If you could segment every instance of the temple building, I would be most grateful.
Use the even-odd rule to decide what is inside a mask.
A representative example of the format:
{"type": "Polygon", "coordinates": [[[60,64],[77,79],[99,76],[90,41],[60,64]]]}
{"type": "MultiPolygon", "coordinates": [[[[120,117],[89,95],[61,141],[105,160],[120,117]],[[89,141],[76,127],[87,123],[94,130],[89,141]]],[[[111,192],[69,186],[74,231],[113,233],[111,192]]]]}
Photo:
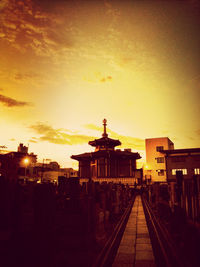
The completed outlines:
{"type": "Polygon", "coordinates": [[[101,182],[106,181],[119,182],[127,184],[133,184],[138,181],[136,179],[141,179],[142,173],[136,169],[136,160],[141,158],[139,153],[135,153],[131,152],[131,149],[124,149],[124,151],[119,149],[115,149],[115,147],[121,145],[121,141],[109,138],[106,129],[107,122],[105,118],[103,121],[104,131],[101,138],[89,141],[89,145],[95,147],[95,151],[81,154],[77,155],[72,155],[71,158],[79,161],[79,175],[80,179],[92,180],[101,182]]]}

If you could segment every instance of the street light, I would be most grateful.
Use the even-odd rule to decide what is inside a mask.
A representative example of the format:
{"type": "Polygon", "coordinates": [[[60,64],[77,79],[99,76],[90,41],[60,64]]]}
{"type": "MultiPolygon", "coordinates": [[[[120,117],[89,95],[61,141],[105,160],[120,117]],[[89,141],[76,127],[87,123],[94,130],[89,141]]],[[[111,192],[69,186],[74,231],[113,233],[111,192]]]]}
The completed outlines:
{"type": "Polygon", "coordinates": [[[25,165],[25,178],[26,176],[27,166],[29,162],[29,158],[25,158],[23,161],[25,165]]]}

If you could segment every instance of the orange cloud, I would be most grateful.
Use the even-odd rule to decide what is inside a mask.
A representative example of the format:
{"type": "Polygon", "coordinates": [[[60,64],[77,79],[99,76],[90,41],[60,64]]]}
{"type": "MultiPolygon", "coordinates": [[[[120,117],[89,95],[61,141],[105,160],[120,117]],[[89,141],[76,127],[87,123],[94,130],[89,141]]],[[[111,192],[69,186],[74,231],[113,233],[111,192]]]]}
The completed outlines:
{"type": "MultiPolygon", "coordinates": [[[[144,144],[144,139],[128,136],[120,135],[113,131],[108,128],[107,129],[107,134],[108,132],[110,136],[109,136],[110,138],[119,139],[124,147],[128,147],[140,150],[144,150],[145,142],[144,144]]],[[[88,124],[84,126],[86,127],[85,128],[97,131],[101,133],[103,132],[103,128],[95,125],[93,124],[88,124]]]]}
{"type": "Polygon", "coordinates": [[[103,83],[107,82],[112,81],[112,77],[111,75],[105,76],[101,74],[103,73],[99,72],[95,72],[97,73],[92,73],[90,74],[86,77],[84,77],[84,80],[88,82],[95,83],[103,83]]]}
{"type": "Polygon", "coordinates": [[[14,99],[0,94],[0,103],[1,103],[6,106],[9,107],[18,107],[29,106],[30,104],[30,103],[22,101],[19,101],[14,99]]]}
{"type": "MultiPolygon", "coordinates": [[[[67,32],[71,31],[70,26],[67,24],[65,19],[60,19],[60,14],[54,12],[57,7],[58,3],[57,2],[49,1],[44,5],[39,1],[30,0],[24,1],[14,1],[10,0],[5,4],[0,5],[1,15],[1,23],[2,27],[0,31],[0,36],[8,45],[13,47],[21,52],[32,50],[36,55],[40,55],[44,56],[51,55],[51,56],[58,52],[60,53],[62,49],[68,48],[72,47],[73,44],[67,33],[67,32]],[[53,9],[49,9],[49,6],[55,7],[53,9]]],[[[62,4],[62,1],[59,3],[62,4]]]]}
{"type": "Polygon", "coordinates": [[[34,139],[29,139],[29,142],[33,143],[37,143],[38,142],[34,139]]]}
{"type": "Polygon", "coordinates": [[[8,0],[2,0],[0,3],[0,10],[4,9],[8,4],[8,0]]]}
{"type": "MultiPolygon", "coordinates": [[[[38,137],[37,140],[40,141],[45,141],[56,144],[65,145],[69,145],[84,144],[93,139],[94,139],[94,137],[85,135],[77,134],[70,134],[71,131],[70,131],[66,129],[55,129],[51,126],[47,124],[39,123],[36,124],[29,127],[31,129],[36,133],[40,135],[39,139],[38,137]]],[[[37,138],[32,138],[32,142],[36,140],[36,139],[37,138]]]]}
{"type": "Polygon", "coordinates": [[[98,126],[94,124],[87,124],[83,126],[87,129],[88,129],[102,132],[103,131],[103,127],[98,126]]]}
{"type": "Polygon", "coordinates": [[[106,76],[108,77],[102,77],[104,78],[100,79],[100,83],[101,82],[111,81],[112,79],[112,77],[110,76],[106,76]]]}
{"type": "Polygon", "coordinates": [[[28,80],[31,79],[35,79],[40,78],[41,80],[41,76],[39,74],[31,72],[21,73],[22,72],[18,72],[14,73],[14,80],[21,81],[27,80],[28,78],[28,80]]]}

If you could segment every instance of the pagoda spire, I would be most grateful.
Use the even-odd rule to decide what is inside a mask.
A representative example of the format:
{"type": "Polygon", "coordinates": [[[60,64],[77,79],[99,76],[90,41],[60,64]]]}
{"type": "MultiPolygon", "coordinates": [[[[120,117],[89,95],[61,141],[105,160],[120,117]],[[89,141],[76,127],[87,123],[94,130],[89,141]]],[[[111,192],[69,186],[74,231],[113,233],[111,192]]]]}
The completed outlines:
{"type": "Polygon", "coordinates": [[[108,133],[107,135],[106,130],[107,120],[105,118],[103,121],[104,131],[102,135],[102,137],[108,137],[108,133]]]}
{"type": "Polygon", "coordinates": [[[105,118],[103,121],[104,130],[102,136],[102,138],[96,139],[92,141],[89,141],[89,145],[94,146],[96,148],[95,151],[104,150],[114,150],[114,147],[122,144],[121,143],[119,140],[117,140],[109,138],[107,133],[106,130],[107,121],[105,118]]]}

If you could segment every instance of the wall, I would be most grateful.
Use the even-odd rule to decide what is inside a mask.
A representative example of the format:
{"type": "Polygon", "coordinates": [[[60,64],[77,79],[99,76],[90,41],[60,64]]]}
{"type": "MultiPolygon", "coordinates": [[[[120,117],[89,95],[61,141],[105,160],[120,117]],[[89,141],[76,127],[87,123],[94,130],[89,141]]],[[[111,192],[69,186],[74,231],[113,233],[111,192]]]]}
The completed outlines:
{"type": "Polygon", "coordinates": [[[191,179],[194,174],[194,169],[196,168],[200,169],[200,152],[198,156],[196,153],[192,155],[192,153],[183,153],[179,154],[170,154],[170,156],[167,156],[166,161],[167,159],[167,173],[168,181],[174,181],[176,177],[175,173],[173,176],[172,171],[174,169],[186,169],[186,175],[183,171],[183,178],[186,179],[191,179]]]}
{"type": "Polygon", "coordinates": [[[156,150],[156,147],[163,147],[164,150],[172,149],[175,147],[170,139],[166,137],[161,137],[163,138],[155,138],[147,139],[145,140],[146,152],[146,166],[145,175],[151,175],[152,182],[166,182],[166,165],[164,157],[164,155],[160,152],[156,150]],[[157,162],[158,158],[162,158],[164,161],[160,163],[157,162]]]}

